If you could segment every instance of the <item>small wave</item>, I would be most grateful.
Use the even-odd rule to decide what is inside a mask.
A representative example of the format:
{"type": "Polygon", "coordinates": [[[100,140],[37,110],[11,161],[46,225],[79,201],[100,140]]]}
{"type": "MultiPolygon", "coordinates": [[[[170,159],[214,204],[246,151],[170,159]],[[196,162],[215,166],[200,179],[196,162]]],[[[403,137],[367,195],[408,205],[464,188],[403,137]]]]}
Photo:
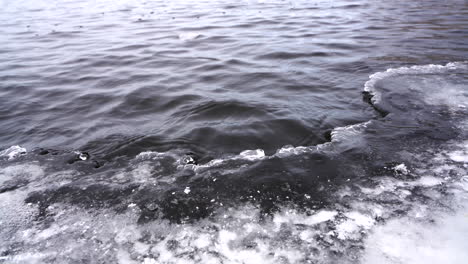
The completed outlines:
{"type": "Polygon", "coordinates": [[[200,120],[204,121],[209,120],[226,120],[228,119],[237,120],[235,119],[244,120],[251,118],[259,119],[268,117],[273,115],[266,106],[264,106],[247,102],[236,101],[232,100],[233,101],[207,101],[191,106],[183,107],[172,115],[175,118],[183,117],[189,120],[200,120]]]}
{"type": "Polygon", "coordinates": [[[337,55],[334,53],[320,52],[316,51],[318,52],[301,53],[295,52],[274,52],[268,53],[264,55],[258,56],[257,59],[265,59],[280,60],[293,59],[311,57],[329,57],[327,56],[337,55]]]}

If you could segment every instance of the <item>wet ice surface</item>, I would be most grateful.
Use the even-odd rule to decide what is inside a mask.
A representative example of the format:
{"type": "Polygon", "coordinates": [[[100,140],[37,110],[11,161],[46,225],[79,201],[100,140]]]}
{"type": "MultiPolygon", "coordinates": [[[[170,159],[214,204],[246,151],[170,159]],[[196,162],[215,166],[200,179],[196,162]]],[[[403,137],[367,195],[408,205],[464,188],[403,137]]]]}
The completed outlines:
{"type": "MultiPolygon", "coordinates": [[[[129,160],[122,160],[95,170],[92,159],[80,159],[81,152],[51,154],[39,151],[3,161],[1,170],[0,237],[1,260],[9,263],[337,263],[465,263],[467,242],[468,158],[466,107],[444,100],[434,100],[442,94],[426,82],[416,85],[426,73],[424,65],[421,72],[402,70],[397,74],[374,83],[373,93],[386,92],[401,95],[409,86],[413,89],[404,95],[415,110],[402,117],[393,103],[401,98],[380,96],[381,104],[375,103],[375,107],[392,105],[387,116],[361,124],[335,129],[331,134],[331,142],[316,146],[298,147],[287,146],[268,156],[261,150],[248,150],[196,165],[194,155],[177,152],[143,152],[129,160]],[[71,158],[75,161],[65,171],[57,162],[71,158]],[[444,133],[426,129],[433,123],[443,125],[444,133]],[[285,166],[277,171],[269,169],[271,164],[285,166]],[[271,180],[271,174],[281,174],[277,181],[271,180]],[[393,85],[395,78],[400,80],[400,86],[393,85]],[[290,176],[295,169],[300,172],[290,176]]],[[[466,72],[466,64],[462,63],[455,69],[443,65],[436,77],[446,85],[457,83],[457,89],[467,87],[462,82],[466,72]]],[[[458,96],[466,96],[457,90],[458,96]]]]}
{"type": "MultiPolygon", "coordinates": [[[[336,203],[323,209],[299,208],[292,203],[281,206],[278,211],[264,215],[254,200],[234,206],[218,206],[208,217],[194,221],[175,223],[163,218],[156,218],[149,222],[139,223],[143,210],[157,210],[158,205],[123,202],[118,214],[111,208],[89,208],[60,202],[49,205],[45,217],[37,219],[38,204],[24,203],[29,186],[19,190],[2,193],[2,258],[10,263],[29,263],[85,261],[95,263],[307,263],[354,263],[358,261],[365,263],[404,263],[428,260],[438,263],[448,260],[452,263],[462,263],[466,256],[467,211],[468,187],[466,176],[466,164],[447,159],[453,151],[468,154],[467,144],[452,142],[445,148],[418,154],[418,158],[430,161],[432,165],[428,168],[412,168],[422,174],[413,174],[406,179],[399,178],[398,174],[389,173],[369,180],[357,180],[343,186],[328,198],[336,203]]],[[[12,166],[2,170],[2,175],[27,175],[44,178],[43,167],[22,165],[18,167],[12,166]]],[[[139,165],[131,172],[133,177],[147,178],[146,184],[150,184],[149,166],[139,165]]],[[[184,194],[190,195],[190,187],[185,187],[184,194]]],[[[63,171],[61,179],[68,174],[63,171]]]]}

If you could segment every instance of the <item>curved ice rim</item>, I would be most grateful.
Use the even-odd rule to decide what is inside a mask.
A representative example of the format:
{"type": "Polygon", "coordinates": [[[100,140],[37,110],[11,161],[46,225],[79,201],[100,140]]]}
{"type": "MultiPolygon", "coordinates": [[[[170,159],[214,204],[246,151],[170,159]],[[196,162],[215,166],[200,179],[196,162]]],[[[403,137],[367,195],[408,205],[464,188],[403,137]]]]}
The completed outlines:
{"type": "Polygon", "coordinates": [[[369,76],[369,80],[364,84],[364,91],[370,93],[372,96],[372,103],[379,103],[381,100],[381,94],[375,90],[375,86],[377,82],[383,79],[390,77],[403,75],[420,74],[434,74],[443,73],[449,70],[468,69],[468,61],[461,61],[459,62],[450,62],[445,65],[438,65],[434,64],[424,65],[419,65],[408,67],[391,68],[384,71],[375,73],[369,76]]]}

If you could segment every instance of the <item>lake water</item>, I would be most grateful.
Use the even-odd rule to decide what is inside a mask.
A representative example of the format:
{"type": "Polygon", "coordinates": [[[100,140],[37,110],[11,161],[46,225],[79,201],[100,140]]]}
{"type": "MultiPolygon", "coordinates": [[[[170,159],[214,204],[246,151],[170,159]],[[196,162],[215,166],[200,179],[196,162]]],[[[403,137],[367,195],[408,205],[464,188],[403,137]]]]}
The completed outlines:
{"type": "Polygon", "coordinates": [[[468,2],[463,0],[436,1],[308,0],[202,0],[148,1],[138,0],[30,0],[2,1],[0,10],[0,263],[397,263],[464,263],[468,257],[468,117],[468,2]]]}

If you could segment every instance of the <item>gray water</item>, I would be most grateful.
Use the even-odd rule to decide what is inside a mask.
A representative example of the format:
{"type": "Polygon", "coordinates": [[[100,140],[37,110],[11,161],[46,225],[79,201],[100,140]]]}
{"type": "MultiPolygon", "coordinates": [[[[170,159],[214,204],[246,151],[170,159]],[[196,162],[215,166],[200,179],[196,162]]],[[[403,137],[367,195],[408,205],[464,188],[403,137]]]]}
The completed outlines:
{"type": "Polygon", "coordinates": [[[230,0],[194,1],[85,0],[37,1],[0,1],[0,263],[431,263],[465,263],[468,228],[466,223],[467,179],[468,1],[317,1],[234,1],[230,0]]]}

